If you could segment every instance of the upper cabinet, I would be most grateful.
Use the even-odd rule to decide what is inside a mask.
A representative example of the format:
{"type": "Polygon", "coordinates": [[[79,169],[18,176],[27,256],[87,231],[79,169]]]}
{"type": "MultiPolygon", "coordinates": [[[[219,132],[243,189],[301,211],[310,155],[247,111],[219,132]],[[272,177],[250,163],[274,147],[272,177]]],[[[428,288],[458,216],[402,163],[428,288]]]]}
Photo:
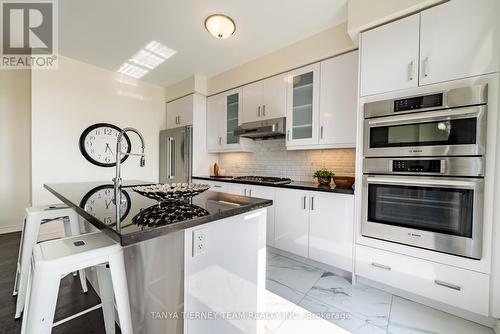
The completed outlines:
{"type": "Polygon", "coordinates": [[[429,84],[489,73],[497,72],[499,68],[499,34],[498,27],[500,0],[483,0],[479,1],[461,0],[453,0],[421,12],[420,49],[420,85],[429,84]]]}
{"type": "Polygon", "coordinates": [[[356,147],[356,124],[358,89],[358,50],[336,57],[321,62],[320,99],[319,108],[320,112],[319,121],[319,144],[335,148],[350,147],[356,147]]]}
{"type": "Polygon", "coordinates": [[[361,96],[370,95],[418,86],[419,29],[419,13],[366,32],[361,34],[361,96]]]}
{"type": "Polygon", "coordinates": [[[361,34],[361,96],[364,96],[404,89],[495,72],[499,71],[499,30],[498,15],[500,4],[498,0],[471,1],[467,0],[452,0],[419,13],[374,29],[361,34]]]}
{"type": "Polygon", "coordinates": [[[248,151],[246,146],[248,139],[236,137],[233,132],[240,123],[241,108],[241,89],[238,88],[219,94],[207,98],[207,148],[210,153],[227,152],[248,151]]]}
{"type": "Polygon", "coordinates": [[[193,115],[194,95],[192,94],[167,103],[166,110],[167,129],[169,129],[193,124],[193,115]]]}
{"type": "Polygon", "coordinates": [[[288,73],[287,86],[287,121],[286,146],[288,147],[318,144],[319,98],[319,87],[320,63],[311,65],[295,70],[288,73]]]}
{"type": "Polygon", "coordinates": [[[245,123],[250,122],[275,118],[284,117],[286,116],[286,75],[278,75],[273,77],[250,84],[246,85],[242,87],[242,97],[241,102],[242,108],[241,119],[241,123],[245,123]]]}

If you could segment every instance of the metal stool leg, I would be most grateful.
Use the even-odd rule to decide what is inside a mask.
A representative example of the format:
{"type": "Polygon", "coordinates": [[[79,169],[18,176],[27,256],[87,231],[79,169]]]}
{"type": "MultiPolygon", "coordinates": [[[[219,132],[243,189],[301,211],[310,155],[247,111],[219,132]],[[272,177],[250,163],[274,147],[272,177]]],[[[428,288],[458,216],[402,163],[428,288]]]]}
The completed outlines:
{"type": "Polygon", "coordinates": [[[35,267],[32,275],[32,285],[30,290],[29,303],[28,301],[29,308],[26,315],[25,326],[22,326],[25,328],[27,333],[47,334],[51,333],[56,306],[59,287],[61,277],[56,273],[52,272],[40,271],[35,267]]]}
{"type": "Polygon", "coordinates": [[[106,334],[115,334],[115,311],[114,302],[113,285],[111,280],[111,276],[110,269],[105,266],[107,265],[100,265],[96,267],[100,296],[101,299],[103,315],[105,324],[106,334]]]}
{"type": "Polygon", "coordinates": [[[26,218],[24,218],[23,222],[22,231],[19,249],[18,256],[16,272],[15,283],[14,282],[13,296],[16,296],[18,293],[18,289],[20,272],[21,268],[20,269],[21,260],[21,256],[22,252],[23,244],[24,231],[26,223],[26,218]]]}
{"type": "Polygon", "coordinates": [[[120,251],[110,255],[109,263],[114,294],[116,302],[116,307],[118,315],[120,328],[123,334],[133,334],[130,308],[127,282],[124,264],[123,252],[120,251]]]}
{"type": "Polygon", "coordinates": [[[26,293],[28,273],[30,267],[33,248],[37,241],[40,227],[40,221],[37,222],[38,217],[28,215],[23,232],[23,239],[20,257],[21,261],[19,273],[18,294],[16,304],[15,319],[19,318],[24,308],[26,293]]]}

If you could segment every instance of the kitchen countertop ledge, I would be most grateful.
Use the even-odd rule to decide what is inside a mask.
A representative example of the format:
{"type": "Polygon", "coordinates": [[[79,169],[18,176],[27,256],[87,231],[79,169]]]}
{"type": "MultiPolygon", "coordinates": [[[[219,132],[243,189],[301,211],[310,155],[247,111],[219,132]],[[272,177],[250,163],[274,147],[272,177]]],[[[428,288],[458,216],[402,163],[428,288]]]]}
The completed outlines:
{"type": "Polygon", "coordinates": [[[225,177],[206,177],[193,176],[193,179],[207,180],[212,181],[233,183],[240,184],[247,184],[261,186],[271,187],[286,188],[302,190],[318,191],[323,192],[335,193],[348,194],[354,194],[354,189],[350,188],[345,188],[326,186],[322,186],[316,183],[310,182],[297,182],[293,181],[287,184],[264,184],[257,182],[247,181],[243,182],[239,180],[235,180],[231,178],[225,177]]]}
{"type": "Polygon", "coordinates": [[[45,184],[45,188],[68,206],[73,208],[86,220],[124,246],[147,240],[171,233],[267,207],[272,205],[274,201],[264,199],[247,197],[211,191],[207,191],[196,196],[188,203],[180,204],[162,204],[161,209],[156,201],[143,196],[130,189],[132,185],[140,185],[151,184],[150,182],[130,181],[121,190],[126,195],[122,197],[123,206],[121,218],[121,232],[116,231],[115,205],[112,201],[113,185],[109,182],[93,182],[71,183],[45,184]],[[193,212],[202,212],[201,216],[193,216],[193,212]]]}

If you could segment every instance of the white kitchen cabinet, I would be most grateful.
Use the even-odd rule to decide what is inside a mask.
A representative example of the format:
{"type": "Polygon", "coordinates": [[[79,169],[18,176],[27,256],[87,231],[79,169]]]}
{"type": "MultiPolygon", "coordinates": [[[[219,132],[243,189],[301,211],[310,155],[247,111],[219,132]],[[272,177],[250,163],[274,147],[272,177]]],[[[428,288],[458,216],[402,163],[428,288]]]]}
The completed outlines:
{"type": "Polygon", "coordinates": [[[230,152],[245,152],[249,151],[248,147],[249,139],[244,138],[240,138],[234,135],[234,131],[240,123],[241,107],[241,89],[237,88],[223,93],[208,97],[207,102],[207,148],[209,153],[230,152]]]}
{"type": "Polygon", "coordinates": [[[354,196],[347,194],[332,194],[320,192],[310,192],[309,238],[309,258],[316,261],[328,264],[335,267],[351,272],[352,270],[353,230],[354,196]]]}
{"type": "Polygon", "coordinates": [[[241,123],[277,118],[286,116],[286,75],[278,75],[273,77],[255,82],[242,87],[242,106],[241,123]]]}
{"type": "Polygon", "coordinates": [[[192,94],[167,103],[166,109],[166,113],[167,129],[169,129],[193,124],[193,112],[194,100],[193,102],[194,95],[192,94]]]}
{"type": "Polygon", "coordinates": [[[282,75],[277,75],[264,80],[263,81],[263,92],[262,119],[270,119],[284,117],[286,116],[286,104],[287,82],[287,74],[280,74],[282,75]]]}
{"type": "Polygon", "coordinates": [[[303,257],[308,257],[309,210],[308,197],[308,192],[306,191],[287,189],[281,189],[277,188],[275,202],[275,247],[303,257]]]}
{"type": "Polygon", "coordinates": [[[320,96],[319,111],[320,109],[319,124],[319,144],[334,148],[356,147],[357,110],[358,70],[358,51],[354,51],[321,62],[320,96]]]}
{"type": "Polygon", "coordinates": [[[461,0],[453,0],[421,12],[420,49],[420,84],[424,85],[499,71],[499,44],[498,25],[500,9],[500,0],[483,0],[479,1],[461,0]]]}
{"type": "Polygon", "coordinates": [[[319,105],[320,64],[316,63],[311,65],[297,69],[288,73],[287,86],[287,122],[286,145],[288,147],[318,144],[319,105]]]}
{"type": "Polygon", "coordinates": [[[361,96],[369,95],[403,89],[417,87],[418,83],[419,49],[419,14],[413,15],[368,31],[361,34],[361,60],[360,64],[361,76],[361,96]]]}
{"type": "Polygon", "coordinates": [[[223,150],[224,127],[224,123],[225,115],[224,94],[218,94],[207,98],[207,127],[206,131],[207,135],[206,142],[207,140],[207,148],[208,152],[219,152],[223,150]]]}
{"type": "Polygon", "coordinates": [[[247,196],[266,199],[273,200],[273,206],[267,207],[267,226],[266,243],[270,246],[274,246],[275,238],[275,209],[274,204],[275,198],[276,188],[270,187],[259,186],[251,185],[253,186],[245,187],[247,196]]]}
{"type": "Polygon", "coordinates": [[[425,260],[360,245],[356,245],[356,258],[355,265],[356,275],[390,286],[416,294],[472,312],[487,316],[489,308],[489,275],[425,260]]]}

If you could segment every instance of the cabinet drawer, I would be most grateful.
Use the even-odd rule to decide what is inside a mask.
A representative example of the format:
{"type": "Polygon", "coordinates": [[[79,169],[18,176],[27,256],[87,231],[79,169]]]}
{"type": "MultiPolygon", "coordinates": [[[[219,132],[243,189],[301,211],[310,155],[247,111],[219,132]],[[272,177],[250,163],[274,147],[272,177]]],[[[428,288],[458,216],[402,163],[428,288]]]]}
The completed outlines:
{"type": "Polygon", "coordinates": [[[374,248],[356,245],[356,265],[355,270],[357,275],[400,289],[404,290],[466,310],[479,314],[487,316],[489,305],[489,276],[484,274],[428,261],[390,252],[379,250],[374,248]]]}

